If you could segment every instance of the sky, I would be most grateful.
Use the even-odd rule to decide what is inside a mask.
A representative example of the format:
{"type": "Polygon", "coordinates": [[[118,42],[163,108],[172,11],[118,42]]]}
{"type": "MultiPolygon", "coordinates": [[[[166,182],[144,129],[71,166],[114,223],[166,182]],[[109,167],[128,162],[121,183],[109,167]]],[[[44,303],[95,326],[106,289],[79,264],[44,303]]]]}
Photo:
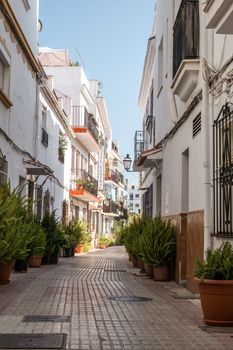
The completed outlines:
{"type": "MultiPolygon", "coordinates": [[[[102,82],[102,95],[105,99],[113,134],[113,140],[118,141],[120,145],[120,153],[123,158],[128,152],[133,160],[134,154],[134,132],[141,129],[141,117],[138,107],[138,98],[148,37],[151,35],[154,12],[155,0],[40,0],[40,18],[43,26],[39,38],[39,45],[58,49],[66,48],[74,62],[79,61],[85,69],[88,79],[96,79],[102,82]]],[[[129,176],[131,182],[134,182],[133,177],[129,176]]]]}

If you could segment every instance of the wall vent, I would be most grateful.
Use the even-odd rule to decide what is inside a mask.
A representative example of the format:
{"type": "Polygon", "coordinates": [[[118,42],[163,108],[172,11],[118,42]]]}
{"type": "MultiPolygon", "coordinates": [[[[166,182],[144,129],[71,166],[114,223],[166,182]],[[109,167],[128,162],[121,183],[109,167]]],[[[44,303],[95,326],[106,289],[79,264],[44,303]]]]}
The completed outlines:
{"type": "Polygon", "coordinates": [[[201,112],[193,121],[193,139],[201,130],[201,112]]]}

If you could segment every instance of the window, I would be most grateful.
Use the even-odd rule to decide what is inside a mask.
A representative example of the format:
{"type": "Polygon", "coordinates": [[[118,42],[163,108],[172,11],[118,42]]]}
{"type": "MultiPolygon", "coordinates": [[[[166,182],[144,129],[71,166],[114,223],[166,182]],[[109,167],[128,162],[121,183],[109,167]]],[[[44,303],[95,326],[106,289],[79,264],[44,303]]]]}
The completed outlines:
{"type": "Polygon", "coordinates": [[[139,198],[139,194],[135,194],[135,198],[139,198]]]}
{"type": "Polygon", "coordinates": [[[134,196],[131,192],[130,194],[130,200],[133,200],[134,198],[134,196]]]}
{"type": "Polygon", "coordinates": [[[140,205],[139,204],[135,204],[135,207],[138,208],[139,208],[140,205]]]}
{"type": "Polygon", "coordinates": [[[194,118],[193,123],[193,139],[201,130],[201,113],[196,117],[194,118]]]}
{"type": "Polygon", "coordinates": [[[0,98],[1,102],[5,105],[6,108],[10,108],[12,105],[11,101],[9,100],[9,96],[10,76],[10,58],[4,46],[0,43],[0,98]]]}
{"type": "Polygon", "coordinates": [[[48,147],[48,134],[46,130],[47,128],[47,110],[46,106],[42,106],[42,126],[41,143],[46,147],[48,147]]]}
{"type": "Polygon", "coordinates": [[[133,203],[130,203],[130,208],[133,208],[133,203]]]}
{"type": "Polygon", "coordinates": [[[163,81],[164,67],[163,60],[163,38],[162,36],[158,49],[158,89],[157,93],[159,94],[163,86],[163,81]]]}
{"type": "Polygon", "coordinates": [[[6,182],[7,180],[7,176],[8,164],[0,148],[0,185],[6,182]]]}
{"type": "Polygon", "coordinates": [[[148,190],[147,190],[143,196],[143,216],[146,217],[152,217],[153,213],[153,184],[151,184],[148,190]]]}
{"type": "Polygon", "coordinates": [[[173,75],[174,77],[183,59],[193,59],[198,58],[199,54],[199,6],[199,0],[183,0],[181,3],[176,20],[174,25],[173,42],[173,75]]]}
{"type": "Polygon", "coordinates": [[[24,6],[26,11],[29,11],[30,9],[29,0],[22,0],[24,6]]]}
{"type": "Polygon", "coordinates": [[[133,191],[135,188],[135,186],[133,184],[131,188],[133,191]]]}

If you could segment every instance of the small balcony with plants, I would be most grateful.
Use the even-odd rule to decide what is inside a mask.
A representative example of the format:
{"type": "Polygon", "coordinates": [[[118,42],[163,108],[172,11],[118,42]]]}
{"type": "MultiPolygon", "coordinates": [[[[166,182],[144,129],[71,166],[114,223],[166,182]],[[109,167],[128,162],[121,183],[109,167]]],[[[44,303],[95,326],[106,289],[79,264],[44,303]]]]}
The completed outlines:
{"type": "Polygon", "coordinates": [[[72,114],[71,125],[73,130],[76,134],[79,140],[89,152],[99,152],[100,148],[99,144],[100,138],[98,127],[98,125],[93,115],[87,111],[86,107],[84,106],[72,106],[72,114]]]}
{"type": "Polygon", "coordinates": [[[107,183],[112,182],[122,187],[124,187],[125,183],[125,181],[124,177],[122,173],[116,169],[117,170],[110,170],[107,168],[106,167],[105,174],[105,182],[107,183]]]}
{"type": "Polygon", "coordinates": [[[77,171],[73,170],[71,172],[71,184],[70,195],[74,197],[78,198],[85,202],[97,202],[99,201],[98,196],[98,181],[92,176],[87,172],[82,169],[77,171]]]}
{"type": "Polygon", "coordinates": [[[200,68],[199,51],[199,36],[200,32],[199,17],[199,0],[182,0],[175,22],[173,32],[173,81],[171,87],[173,89],[173,93],[179,97],[185,103],[189,98],[197,86],[200,68]]]}

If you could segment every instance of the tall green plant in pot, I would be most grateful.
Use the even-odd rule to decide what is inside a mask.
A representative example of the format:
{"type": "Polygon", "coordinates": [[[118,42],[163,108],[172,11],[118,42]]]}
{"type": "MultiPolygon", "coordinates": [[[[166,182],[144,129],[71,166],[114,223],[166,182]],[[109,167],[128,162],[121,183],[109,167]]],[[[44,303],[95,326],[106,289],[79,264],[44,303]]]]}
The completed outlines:
{"type": "Polygon", "coordinates": [[[28,259],[30,268],[31,267],[39,267],[41,266],[42,258],[44,254],[46,246],[46,235],[44,230],[41,226],[39,222],[34,218],[33,218],[31,230],[34,231],[34,236],[32,240],[28,246],[29,255],[29,259],[28,259]]]}
{"type": "Polygon", "coordinates": [[[138,267],[138,258],[141,258],[142,256],[141,248],[140,243],[140,236],[141,236],[143,232],[143,228],[146,220],[139,217],[134,217],[132,222],[131,223],[127,225],[125,237],[125,245],[127,250],[132,256],[132,260],[135,267],[138,267]]]}
{"type": "Polygon", "coordinates": [[[59,220],[56,216],[54,210],[51,214],[49,211],[46,211],[45,215],[42,221],[41,225],[45,232],[46,236],[46,242],[45,253],[42,259],[42,264],[49,264],[49,263],[53,264],[58,262],[58,260],[59,248],[63,246],[65,243],[64,237],[59,220]]]}
{"type": "Polygon", "coordinates": [[[26,201],[20,198],[20,196],[17,190],[15,190],[11,193],[8,184],[3,184],[5,185],[0,186],[0,284],[8,283],[11,269],[12,268],[13,260],[20,259],[25,259],[28,253],[27,248],[27,244],[31,241],[32,237],[27,220],[25,220],[27,212],[27,208],[26,201]]]}
{"type": "Polygon", "coordinates": [[[69,222],[69,223],[65,225],[64,224],[62,228],[64,233],[65,243],[63,250],[64,257],[70,257],[74,255],[74,250],[76,246],[80,241],[82,237],[82,234],[79,228],[76,224],[76,223],[69,222]]]}
{"type": "Polygon", "coordinates": [[[146,222],[141,240],[141,248],[143,253],[143,257],[146,263],[153,265],[153,276],[155,280],[162,281],[168,280],[169,276],[169,264],[174,260],[175,256],[176,243],[175,232],[173,226],[170,221],[163,221],[161,218],[157,217],[146,222]]]}
{"type": "Polygon", "coordinates": [[[206,257],[204,261],[197,256],[196,265],[196,276],[195,280],[198,282],[201,302],[205,323],[209,325],[224,326],[233,326],[233,249],[232,244],[228,241],[224,241],[220,247],[213,250],[209,249],[206,252],[206,257]]]}

